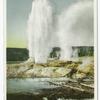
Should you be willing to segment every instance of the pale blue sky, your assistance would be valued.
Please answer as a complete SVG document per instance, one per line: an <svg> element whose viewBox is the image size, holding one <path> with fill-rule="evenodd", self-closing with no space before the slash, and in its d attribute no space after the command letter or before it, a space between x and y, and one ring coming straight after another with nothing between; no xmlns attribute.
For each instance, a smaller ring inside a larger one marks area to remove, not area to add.
<svg viewBox="0 0 100 100"><path fill-rule="evenodd" d="M27 47L27 36L26 33L27 35L26 31L27 27L27 22L29 14L31 11L32 1L34 0L7 0L7 47L25 48ZM76 0L50 0L51 4L53 8L54 14L58 14L62 12L64 8L66 8L72 3L78 1Z"/></svg>

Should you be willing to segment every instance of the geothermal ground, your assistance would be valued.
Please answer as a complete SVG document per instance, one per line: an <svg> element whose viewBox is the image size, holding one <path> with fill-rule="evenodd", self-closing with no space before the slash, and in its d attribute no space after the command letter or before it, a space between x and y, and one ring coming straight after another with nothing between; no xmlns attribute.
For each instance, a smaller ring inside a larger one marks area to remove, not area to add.
<svg viewBox="0 0 100 100"><path fill-rule="evenodd" d="M67 77L75 79L82 78L90 77L93 78L94 74L94 64L93 57L89 57L87 58L80 58L76 61L67 61L53 60L49 60L47 63L43 64L36 64L32 62L25 62L14 64L7 64L7 77L10 78L30 78L43 77L47 78L50 77L48 78L59 77Z"/></svg>
<svg viewBox="0 0 100 100"><path fill-rule="evenodd" d="M32 100L35 98L37 99L35 100L58 100L58 98L63 98L59 100L61 100L76 99L86 99L88 100L93 99L94 95L94 62L93 57L83 57L73 61L68 61L52 60L48 60L48 62L44 64L36 64L32 62L17 62L17 64L14 63L12 62L8 62L11 64L8 64L7 65L7 79L8 77L7 86L7 96L8 100L13 100L13 98L17 97L18 100L27 100L27 98L31 98L29 99Z"/></svg>

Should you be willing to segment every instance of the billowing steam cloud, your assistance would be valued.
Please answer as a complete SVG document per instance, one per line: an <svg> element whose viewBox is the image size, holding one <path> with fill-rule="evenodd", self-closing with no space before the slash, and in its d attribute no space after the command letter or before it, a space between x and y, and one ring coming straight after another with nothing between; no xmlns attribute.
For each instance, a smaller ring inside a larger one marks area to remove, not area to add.
<svg viewBox="0 0 100 100"><path fill-rule="evenodd" d="M80 1L76 3L75 3L72 5L65 11L59 16L58 23L58 29L57 34L59 38L60 44L60 46L62 50L61 59L66 60L67 60L71 57L72 51L72 46L93 46L93 36L94 38L93 33L94 35L93 28L93 2L89 0L82 0L84 1Z"/></svg>
<svg viewBox="0 0 100 100"><path fill-rule="evenodd" d="M54 24L53 22L52 9L50 5L49 0L34 0L32 4L32 8L31 12L29 16L28 25L28 38L29 42L28 44L29 50L29 54L30 58L34 59L36 63L43 63L47 62L47 59L50 52L52 48L52 46L56 44L54 40L58 43L59 43L59 45L57 44L61 49L62 51L61 55L61 59L66 60L67 60L71 57L72 53L72 46L93 46L93 33L94 35L93 28L93 1L91 0L80 0L75 3L68 7L70 8L65 9L65 11L61 13L58 18L58 22L56 22L55 27L57 27L57 30L51 31L56 28L52 28L53 24ZM58 40L60 41L58 42L57 39Z"/></svg>

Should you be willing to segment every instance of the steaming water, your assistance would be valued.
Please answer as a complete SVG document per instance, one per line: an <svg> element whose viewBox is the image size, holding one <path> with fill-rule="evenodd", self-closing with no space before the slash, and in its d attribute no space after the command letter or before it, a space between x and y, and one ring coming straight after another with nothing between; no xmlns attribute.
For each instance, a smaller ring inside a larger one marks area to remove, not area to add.
<svg viewBox="0 0 100 100"><path fill-rule="evenodd" d="M72 48L70 47L75 46L93 46L93 1L89 0L82 0L84 1L79 1L76 3L72 5L59 16L58 21L58 32L57 32L60 43L60 46L62 50L61 57L61 59L65 60L69 60L72 54Z"/></svg>
<svg viewBox="0 0 100 100"><path fill-rule="evenodd" d="M52 30L51 32L52 28L52 9L48 0L34 0L32 4L32 10L29 17L28 24L28 33L29 37L28 35L29 39L28 38L29 42L29 54L30 58L34 59L36 63L45 63L47 60L48 56L50 52L50 47L51 49L50 44L51 36Z"/></svg>

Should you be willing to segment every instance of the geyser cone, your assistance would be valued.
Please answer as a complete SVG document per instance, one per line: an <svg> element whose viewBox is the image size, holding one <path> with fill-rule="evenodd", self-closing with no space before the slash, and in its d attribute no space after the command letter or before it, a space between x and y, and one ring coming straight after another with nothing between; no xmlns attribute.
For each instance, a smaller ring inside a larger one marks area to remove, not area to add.
<svg viewBox="0 0 100 100"><path fill-rule="evenodd" d="M31 14L30 12L28 23L28 41L29 53L29 57L35 60L35 63L43 63L47 62L47 59L50 52L50 44L51 36L50 36L52 28L52 10L50 4L48 0L33 0Z"/></svg>

